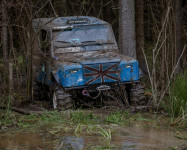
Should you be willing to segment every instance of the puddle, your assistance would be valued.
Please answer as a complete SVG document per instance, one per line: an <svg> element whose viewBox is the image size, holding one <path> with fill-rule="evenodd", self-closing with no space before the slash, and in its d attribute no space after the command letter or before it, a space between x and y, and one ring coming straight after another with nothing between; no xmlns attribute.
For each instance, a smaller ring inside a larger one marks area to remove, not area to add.
<svg viewBox="0 0 187 150"><path fill-rule="evenodd" d="M52 119L54 116L64 121L60 122L57 122L53 124L48 123L55 121L48 118L44 115L44 119L49 119L47 124L43 124L42 127L25 129L23 130L15 129L0 130L0 150L78 150L82 149L87 150L111 150L145 150L156 149L160 150L164 149L175 150L187 150L187 130L185 129L177 131L177 129L171 128L167 125L168 123L168 118L162 117L156 118L151 115L147 114L141 115L136 114L133 116L128 118L129 115L121 116L117 113L114 115L110 115L111 111L105 111L100 109L95 111L89 110L83 112L86 114L93 112L93 116L99 116L99 120L96 119L95 124L92 121L88 116L82 116L88 118L82 121L83 122L88 120L91 124L86 124L87 122L81 126L81 116L78 112L70 120L68 112L64 115L68 117L65 120L63 117L59 118L58 114L53 114ZM130 123L115 125L115 118L119 124L121 120L117 119L121 117L125 117L127 121L131 119L134 120ZM69 123L65 123L68 121L72 122L75 117L78 117L78 123L74 122L73 124ZM106 122L106 116L109 118L108 122ZM76 136L74 132L78 134ZM34 118L30 118L30 120Z"/></svg>
<svg viewBox="0 0 187 150"><path fill-rule="evenodd" d="M185 145L187 149L187 140L185 140L179 139L175 137L176 133L174 131L163 129L146 128L140 127L131 127L133 128L124 129L120 130L123 132L128 133L127 136L121 136L119 133L116 137L115 136L113 141L115 141L114 144L118 144L123 145L123 148L121 149L136 149L140 150L151 149L167 149L174 148L181 149L185 147ZM187 132L183 132L183 135L186 136L187 134Z"/></svg>
<svg viewBox="0 0 187 150"><path fill-rule="evenodd" d="M101 136L95 135L89 135L83 134L79 137L72 134L68 134L58 133L57 135L53 135L48 133L30 133L8 132L0 132L0 149L3 150L34 150L32 149L39 150L71 150L73 147L73 150L88 149L88 150L93 149L97 150L102 149L107 146L110 147L105 149L133 150L158 149L169 149L173 148L180 149L187 149L187 140L181 139L175 137L176 132L168 129L160 129L140 127L134 126L136 127L123 127L125 128L120 127L116 129L115 133L112 134L112 138L110 141L104 140ZM183 131L185 132L179 133L183 136L187 136L187 131Z"/></svg>

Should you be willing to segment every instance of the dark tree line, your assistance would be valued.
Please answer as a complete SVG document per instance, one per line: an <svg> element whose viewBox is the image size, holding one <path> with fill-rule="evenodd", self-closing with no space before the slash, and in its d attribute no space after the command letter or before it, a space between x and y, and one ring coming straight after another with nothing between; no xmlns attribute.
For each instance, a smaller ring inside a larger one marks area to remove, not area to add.
<svg viewBox="0 0 187 150"><path fill-rule="evenodd" d="M172 72L177 72L185 69L187 62L186 46L187 40L187 0L104 0L23 0L1 0L1 12L0 26L1 30L0 51L0 96L2 101L7 99L7 95L11 95L13 101L17 99L28 100L32 93L30 91L32 84L31 80L32 64L32 49L35 36L31 24L33 18L65 16L77 16L81 15L98 17L108 22L112 25L115 34L119 44L120 52L138 59L140 66L144 73L149 75L152 87L156 96L161 96L173 76Z"/></svg>

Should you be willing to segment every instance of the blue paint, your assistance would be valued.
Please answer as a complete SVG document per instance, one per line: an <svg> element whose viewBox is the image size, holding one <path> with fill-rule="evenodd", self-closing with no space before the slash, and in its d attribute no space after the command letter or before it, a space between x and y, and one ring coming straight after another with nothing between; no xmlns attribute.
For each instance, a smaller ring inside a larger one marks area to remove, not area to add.
<svg viewBox="0 0 187 150"><path fill-rule="evenodd" d="M78 69L80 70L76 70L78 71L74 73L69 72L72 70L66 70L65 73L65 83L64 87L66 87L79 86L84 85L83 74L82 76L83 72L82 74L82 69Z"/></svg>
<svg viewBox="0 0 187 150"><path fill-rule="evenodd" d="M61 82L57 84L62 84L60 85L65 86L65 79L64 70L63 72L60 68L60 70L58 70L57 74L60 80L58 81Z"/></svg>
<svg viewBox="0 0 187 150"><path fill-rule="evenodd" d="M70 43L73 44L80 44L80 40L78 39L70 39Z"/></svg>
<svg viewBox="0 0 187 150"><path fill-rule="evenodd" d="M44 83L45 77L45 73L46 72L42 71L38 73L40 74L37 76L37 81L43 83Z"/></svg>
<svg viewBox="0 0 187 150"><path fill-rule="evenodd" d="M56 57L53 57L53 59L58 60L60 58Z"/></svg>
<svg viewBox="0 0 187 150"><path fill-rule="evenodd" d="M64 64L63 67L64 70L79 69L82 69L82 65L81 65L77 63L72 63L74 64L68 65Z"/></svg>
<svg viewBox="0 0 187 150"><path fill-rule="evenodd" d="M103 77L103 81L102 82L102 77L100 76L90 83L89 84L107 83L118 82L124 82L135 81L139 80L139 72L138 63L136 60L130 61L126 61L116 62L112 62L108 60L107 61L105 60L106 61L101 61L97 63L93 63L93 62L86 64L86 62L82 62L85 64L83 65L77 63L76 65L75 63L68 65L58 65L56 74L59 78L59 80L57 82L64 87L71 87L88 85L88 82L94 78L97 77L98 74L91 76L84 76L87 74L92 74L97 73L96 71L92 71L88 69L82 68L85 66L87 66L99 71L100 69L100 64L102 64L102 70L104 71L114 65L117 64L116 66L108 70L111 71L118 71L116 72L108 73L109 77L104 75ZM113 80L116 78L120 80ZM42 74L43 76L41 77L44 77L44 73Z"/></svg>
<svg viewBox="0 0 187 150"><path fill-rule="evenodd" d="M46 84L51 86L51 74L53 74L57 83L63 87L74 87L87 85L91 85L100 83L102 84L116 82L124 82L135 81L139 80L139 69L137 60L121 57L110 58L87 58L86 52L83 60L87 61L82 61L75 63L61 61L60 55L66 55L60 52L59 55L55 55L55 51L54 50L53 65L51 68L46 69L44 63L43 65L37 79L38 81ZM86 51L113 50L118 49L114 36L109 24L104 21L98 19L93 17L79 16L81 17L61 17L50 19L52 18L45 18L43 21L39 19L33 19L33 28L38 29L36 23L43 24L44 29L48 30L54 27L64 27L69 30L59 31L54 32L60 32L56 40L57 41L62 44L64 41L64 45L70 45L69 47L77 47L80 48L80 51L75 51L76 53ZM69 20L75 20L77 19L87 19L89 22L71 24ZM89 45L88 42L94 42ZM45 72L49 69L48 74ZM55 41L53 45L55 48Z"/></svg>
<svg viewBox="0 0 187 150"><path fill-rule="evenodd" d="M73 65L68 65L60 66L58 71L57 72L58 75L60 79L62 86L65 87L81 86L84 85L83 75L82 70L82 66L78 64L71 64Z"/></svg>
<svg viewBox="0 0 187 150"><path fill-rule="evenodd" d="M122 83L124 81L133 81L131 80L135 81L139 80L139 71L138 62L135 60L131 61L127 61L129 62L125 61L122 61L120 64L121 75L121 79Z"/></svg>
<svg viewBox="0 0 187 150"><path fill-rule="evenodd" d="M100 59L95 59L91 60L91 59L87 61L81 61L80 63L84 65L87 64L97 64L106 63L115 62L119 62L122 60L119 58L110 59L106 58L102 58L102 60Z"/></svg>

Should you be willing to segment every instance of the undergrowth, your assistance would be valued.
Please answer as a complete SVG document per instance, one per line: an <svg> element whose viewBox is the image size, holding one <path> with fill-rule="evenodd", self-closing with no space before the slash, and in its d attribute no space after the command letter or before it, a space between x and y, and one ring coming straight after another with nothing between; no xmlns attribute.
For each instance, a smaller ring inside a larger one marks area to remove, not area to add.
<svg viewBox="0 0 187 150"><path fill-rule="evenodd" d="M95 124L95 126L102 125L112 125L110 124L119 125L127 125L132 122L135 121L148 121L144 118L142 114L138 113L134 114L131 114L128 110L122 111L111 112L111 113L103 117L97 116L90 112L85 112L81 110L64 112L62 111L45 111L40 115L33 114L31 115L22 115L17 113L11 112L13 111L6 109L8 110L1 110L0 115L0 127L2 126L11 127L13 126L23 128L27 128L35 126L38 127L47 124L64 125L62 126L73 127L74 125L75 130L80 131L82 126L88 126L90 127L86 129L92 130L91 129Z"/></svg>
<svg viewBox="0 0 187 150"><path fill-rule="evenodd" d="M105 121L108 123L115 124L123 124L125 120L125 113L126 113L127 116L128 114L127 110L126 112L124 112L116 111L118 112L111 113L111 114L107 116Z"/></svg>
<svg viewBox="0 0 187 150"><path fill-rule="evenodd" d="M72 122L76 123L89 124L94 124L99 121L99 119L96 115L95 117L92 113L86 113L82 111L78 112L72 112L70 113L70 117L72 121Z"/></svg>
<svg viewBox="0 0 187 150"><path fill-rule="evenodd" d="M187 71L184 71L186 72L177 75L173 83L170 88L170 94L168 110L170 115L171 115L172 123L174 123L183 124L187 122Z"/></svg>

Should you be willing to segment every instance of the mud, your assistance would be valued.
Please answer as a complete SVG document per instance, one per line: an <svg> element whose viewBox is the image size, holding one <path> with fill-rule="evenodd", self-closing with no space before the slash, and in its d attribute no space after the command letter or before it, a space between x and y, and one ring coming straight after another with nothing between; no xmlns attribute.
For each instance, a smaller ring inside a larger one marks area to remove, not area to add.
<svg viewBox="0 0 187 150"><path fill-rule="evenodd" d="M83 133L80 135L76 135L72 133L67 134L63 133L58 133L54 135L48 133L45 128L43 128L37 132L33 133L28 133L16 131L4 132L0 132L0 149L15 150L34 150L32 149L41 150L43 149L48 150L64 150L69 149L68 146L75 150L84 149L104 149L104 146L109 149L124 150L128 149L132 150L159 149L177 149L182 150L187 149L187 140L183 139L179 139L176 135L185 136L187 135L187 131L182 131L182 132L171 129L148 127L150 128L136 126L128 127L122 126L124 127L117 127L112 135L112 140L107 140L97 135L88 135Z"/></svg>
<svg viewBox="0 0 187 150"><path fill-rule="evenodd" d="M134 60L132 58L125 56L118 54L120 53L115 52L115 50L105 50L101 51L92 51L94 52L90 51L86 52L72 53L74 54L68 53L64 55L59 55L59 60L67 61L68 62L72 62L73 59L73 62L90 61L93 61L94 59L98 59L102 60L107 58L109 60L117 58L116 59L116 60L125 59L127 61L129 61Z"/></svg>

